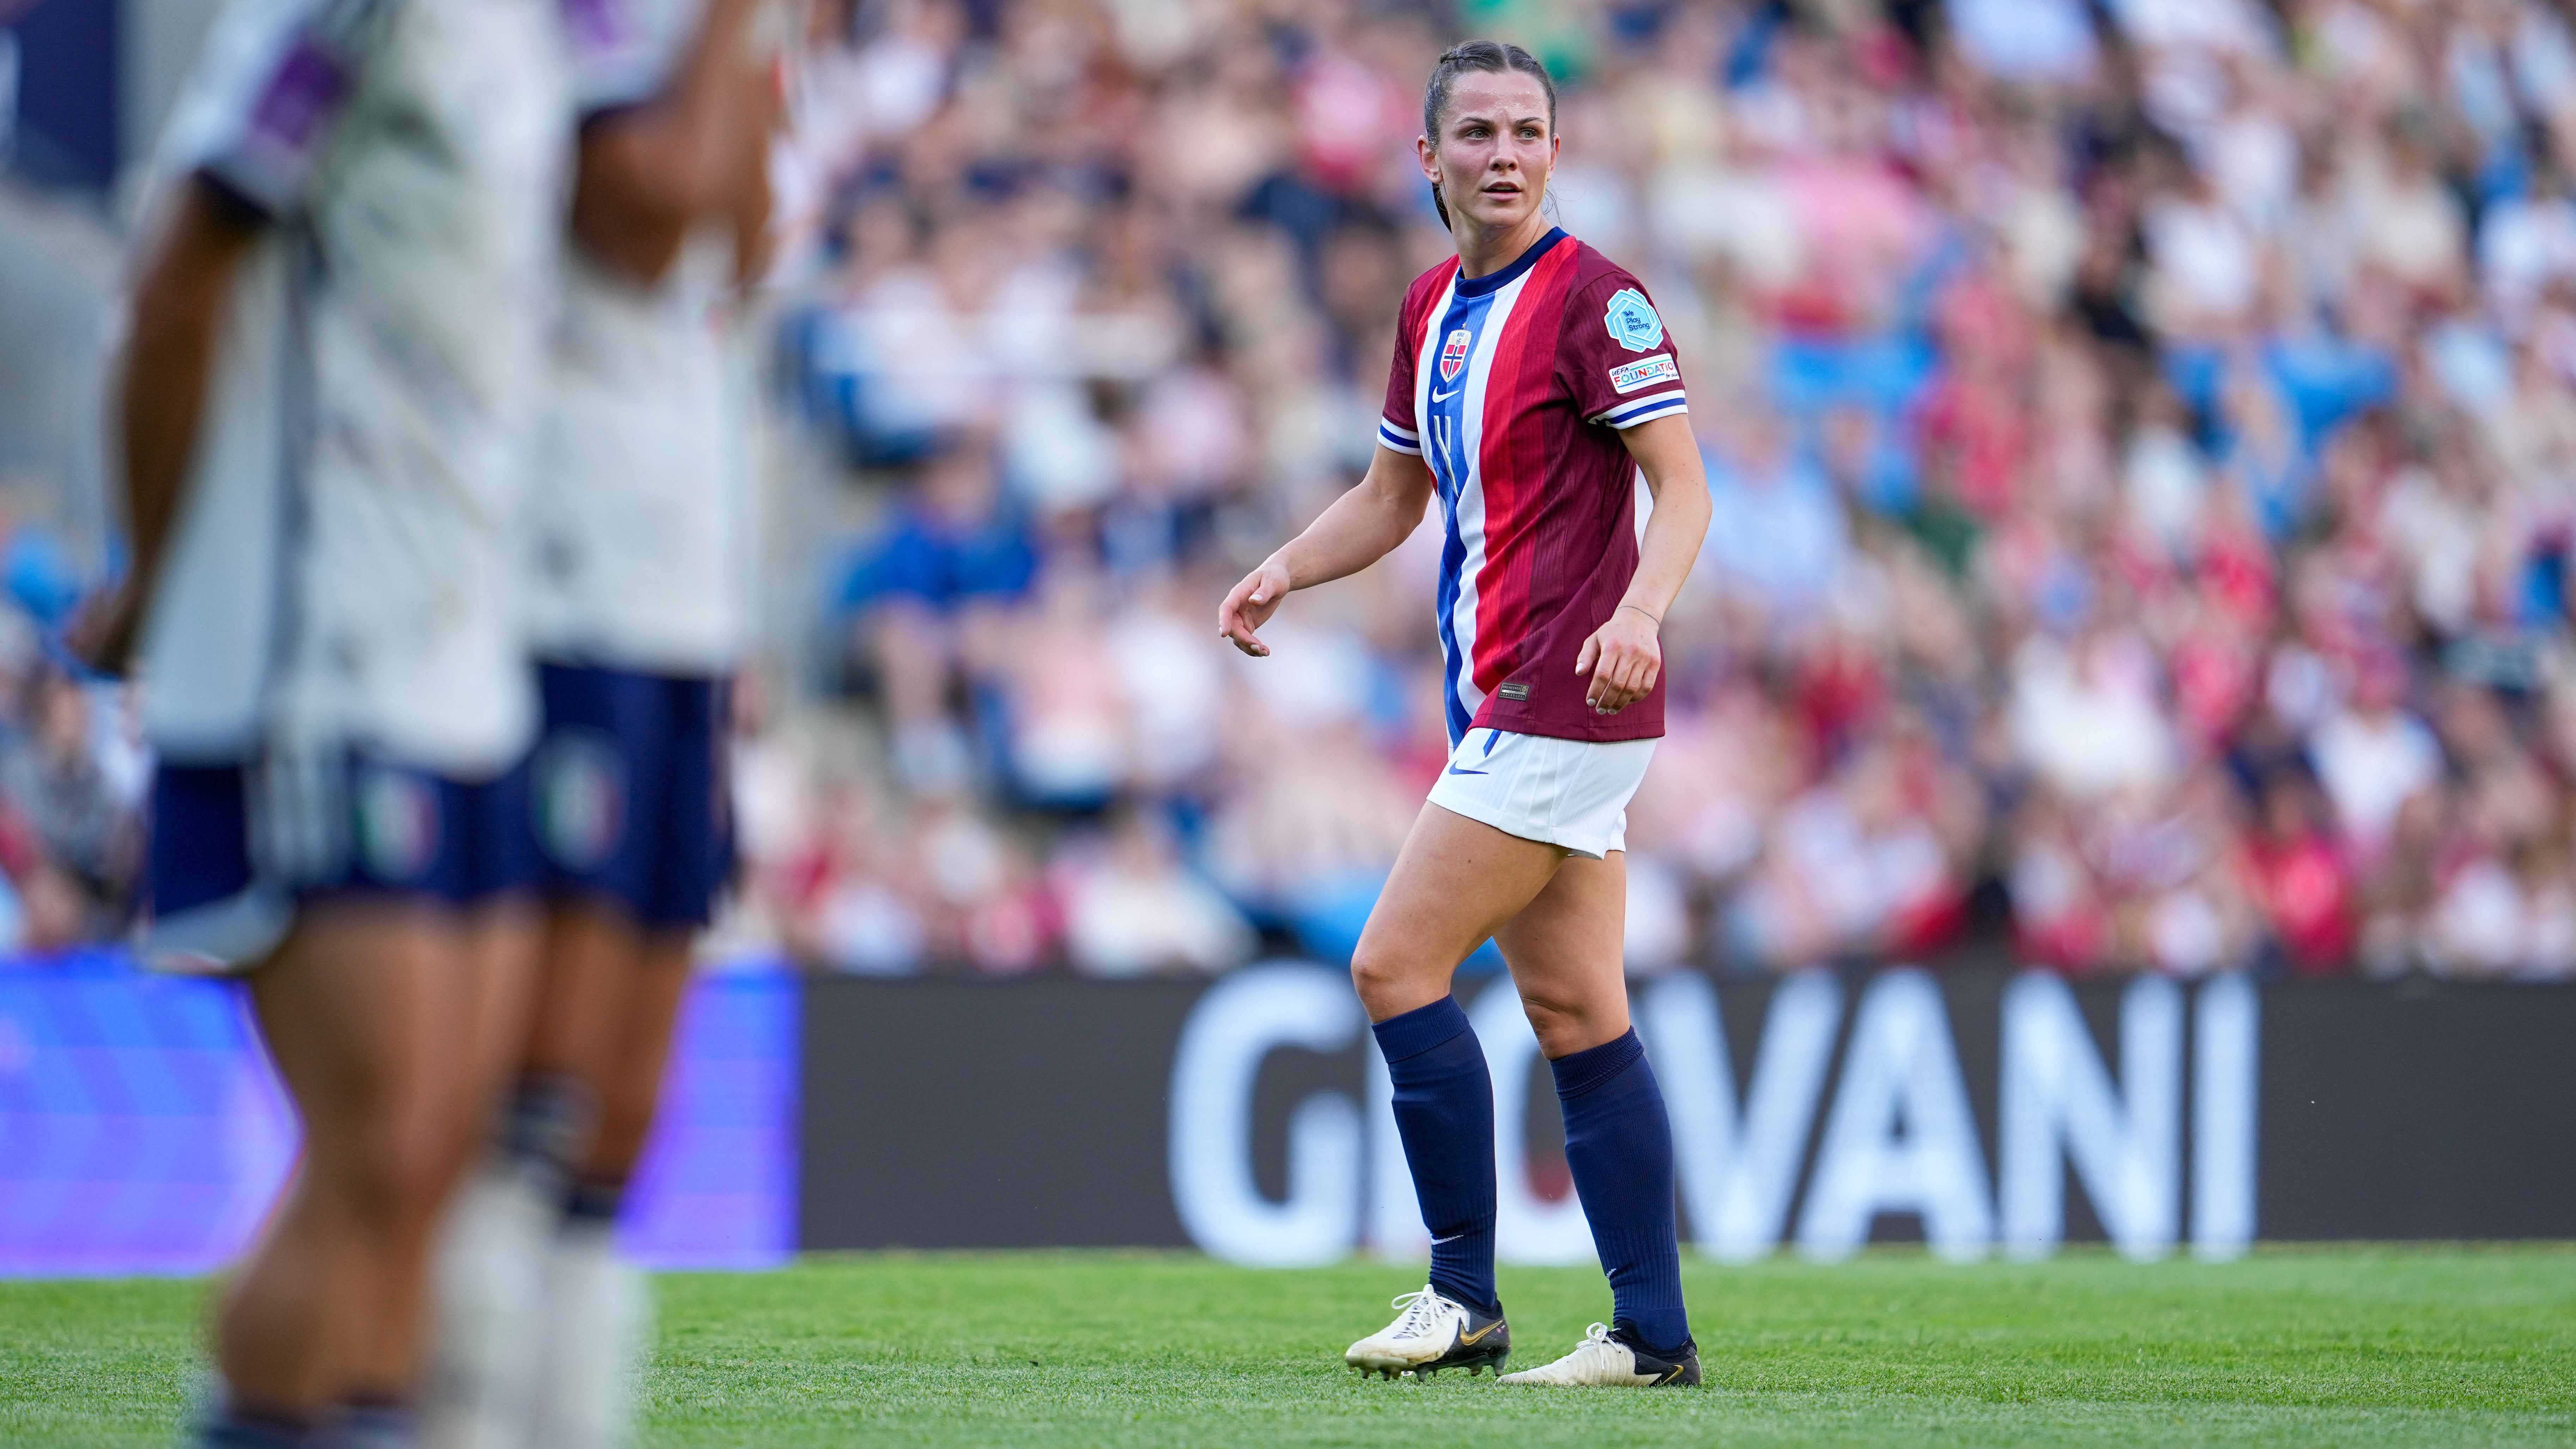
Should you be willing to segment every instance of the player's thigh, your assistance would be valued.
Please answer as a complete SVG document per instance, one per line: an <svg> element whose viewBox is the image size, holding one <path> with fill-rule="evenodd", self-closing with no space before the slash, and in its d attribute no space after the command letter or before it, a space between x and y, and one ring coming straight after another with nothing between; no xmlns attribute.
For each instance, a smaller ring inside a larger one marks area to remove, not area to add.
<svg viewBox="0 0 2576 1449"><path fill-rule="evenodd" d="M444 1099L456 1077L453 1047L472 1028L467 936L448 907L428 897L356 893L317 897L302 904L286 937L250 981L266 1044L297 1106L304 1133L305 1172L318 1187L361 1194L376 1208L434 1193L450 1114Z"/></svg>
<svg viewBox="0 0 2576 1449"><path fill-rule="evenodd" d="M694 932L662 931L648 935L637 957L638 965L617 1015L616 1036L601 1081L601 1119L588 1167L594 1174L608 1179L630 1173L650 1132L676 1028L694 966Z"/></svg>
<svg viewBox="0 0 2576 1449"><path fill-rule="evenodd" d="M596 1090L614 1052L618 1031L617 1016L634 974L643 939L628 911L620 903L594 895L555 899L547 911L538 973L541 981L526 1066L533 1072L574 1076Z"/></svg>
<svg viewBox="0 0 2576 1449"><path fill-rule="evenodd" d="M1423 806L1365 926L1353 959L1353 976L1374 1021L1432 1003L1448 993L1451 975L1468 954L1539 895L1566 856L1561 848L1515 836L1435 805Z"/></svg>
<svg viewBox="0 0 2576 1449"><path fill-rule="evenodd" d="M521 1064L537 1003L538 954L544 928L544 909L531 892L508 892L466 906L460 909L461 967L468 997L463 1007L468 1023L462 1042L447 1140L460 1170L479 1145L505 1085Z"/></svg>
<svg viewBox="0 0 2576 1449"><path fill-rule="evenodd" d="M1569 857L1534 899L1494 933L1545 1055L1552 1059L1615 1039L1629 1028L1624 962L1625 852L1611 851L1603 858Z"/></svg>

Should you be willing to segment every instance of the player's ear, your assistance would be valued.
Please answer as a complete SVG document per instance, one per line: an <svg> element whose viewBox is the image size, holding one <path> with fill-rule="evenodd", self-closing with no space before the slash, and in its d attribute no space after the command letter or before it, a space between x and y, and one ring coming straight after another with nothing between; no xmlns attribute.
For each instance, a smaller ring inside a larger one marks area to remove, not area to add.
<svg viewBox="0 0 2576 1449"><path fill-rule="evenodd" d="M1440 179L1439 164L1436 146L1428 136L1418 135L1416 139L1417 158L1426 180L1436 185Z"/></svg>

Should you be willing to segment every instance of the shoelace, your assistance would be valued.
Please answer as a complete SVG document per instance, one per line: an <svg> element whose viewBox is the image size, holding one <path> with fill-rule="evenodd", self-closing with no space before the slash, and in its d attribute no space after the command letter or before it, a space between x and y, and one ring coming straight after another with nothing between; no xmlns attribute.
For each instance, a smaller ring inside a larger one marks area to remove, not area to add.
<svg viewBox="0 0 2576 1449"><path fill-rule="evenodd" d="M1603 1355L1625 1346L1611 1338L1608 1326L1596 1322L1590 1326L1584 1339L1578 1343L1571 1356L1586 1364L1598 1362Z"/></svg>
<svg viewBox="0 0 2576 1449"><path fill-rule="evenodd" d="M1390 1307L1405 1310L1394 1330L1395 1337L1414 1337L1430 1332L1439 1322L1438 1298L1427 1286L1426 1289L1399 1295L1391 1300Z"/></svg>

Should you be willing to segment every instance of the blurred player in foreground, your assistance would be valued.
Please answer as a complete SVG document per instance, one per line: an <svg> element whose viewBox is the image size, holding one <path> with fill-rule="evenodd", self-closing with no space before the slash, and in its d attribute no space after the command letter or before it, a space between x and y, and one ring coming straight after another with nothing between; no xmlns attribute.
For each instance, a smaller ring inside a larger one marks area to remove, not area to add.
<svg viewBox="0 0 2576 1449"><path fill-rule="evenodd" d="M234 5L216 26L174 120L152 223L140 251L116 393L132 571L83 621L79 645L105 668L140 650L147 730L157 753L150 864L156 952L245 970L261 1033L302 1122L302 1164L279 1212L221 1297L215 1328L221 1385L198 1430L209 1446L407 1443L433 1231L490 1114L506 1064L463 1051L521 1010L534 933L522 770L536 714L517 610L520 494L560 240L569 102L554 0L262 0Z"/></svg>
<svg viewBox="0 0 2576 1449"><path fill-rule="evenodd" d="M1291 592L1355 573L1393 549L1419 523L1436 488L1447 527L1437 605L1451 758L1411 831L1354 954L1352 974L1393 1080L1395 1117L1433 1248L1428 1284L1397 1299L1397 1321L1349 1347L1346 1363L1385 1374L1501 1364L1511 1346L1494 1280L1494 1102L1485 1057L1449 985L1457 966L1488 936L1499 945L1559 1088L1571 1174L1614 1294L1615 1314L1563 1358L1503 1382L1599 1386L1696 1384L1701 1374L1679 1284L1672 1149L1664 1104L1628 1015L1624 975L1624 811L1663 729L1658 624L1691 568L1712 511L1671 342L1638 281L1547 221L1540 206L1558 150L1553 86L1540 63L1518 47L1471 41L1442 55L1428 85L1418 155L1459 254L1416 280L1405 299L1376 455L1364 479L1233 588L1219 610L1219 632L1256 658L1270 652L1255 634ZM1640 536L1635 488L1641 474L1654 504Z"/></svg>
<svg viewBox="0 0 2576 1449"><path fill-rule="evenodd" d="M647 1311L642 1274L613 1254L612 1229L652 1119L694 944L731 869L722 775L727 679L748 626L748 417L728 379L730 304L759 265L769 205L766 170L782 9L766 0L595 0L570 8L579 124L569 260L548 420L529 496L530 607L544 718L531 769L535 828L548 906L538 997L497 1160L462 1199L441 1255L442 1330L425 1435L433 1445L576 1448L625 1442Z"/></svg>

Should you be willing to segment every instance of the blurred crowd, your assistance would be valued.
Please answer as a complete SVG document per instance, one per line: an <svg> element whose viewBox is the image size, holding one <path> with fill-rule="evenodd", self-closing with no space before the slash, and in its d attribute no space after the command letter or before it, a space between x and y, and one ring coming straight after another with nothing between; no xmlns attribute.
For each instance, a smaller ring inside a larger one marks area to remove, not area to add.
<svg viewBox="0 0 2576 1449"><path fill-rule="evenodd" d="M1290 601L1252 662L1213 637L1223 590L1366 468L1404 285L1448 252L1411 150L1430 60L1468 34L1526 43L1559 77L1564 153L1548 202L1562 223L1646 279L1681 355L1717 507L1705 554L1664 628L1670 732L1629 815L1629 964L1763 972L1846 956L1986 950L2061 969L2551 978L2576 970L2576 5L2546 0L817 0L778 149L777 429L803 483L771 548L799 625L743 683L734 783L746 886L714 948L857 972L1216 972L1271 952L1346 954L1446 748L1437 705L1433 527L1366 574ZM134 914L145 765L125 694L71 676L50 639L79 591L67 550L0 488L0 949L46 949L119 932Z"/></svg>
<svg viewBox="0 0 2576 1449"><path fill-rule="evenodd" d="M848 971L1220 970L1268 949L1345 950L1446 746L1436 707L1432 528L1366 575L1290 601L1263 662L1233 657L1209 622L1223 589L1365 468L1403 286L1447 251L1413 158L1422 76L1450 40L1485 33L1529 44L1561 79L1559 219L1647 280L1681 353L1717 505L1707 552L1664 631L1672 729L1630 814L1630 964L1775 969L1853 954L1997 943L2061 969L2551 977L2576 969L2576 667L2567 572L2576 519L2576 28L2559 0L1972 0L1420 5L1334 0L875 0L819 10L781 157L791 407L831 452L838 523L816 539L811 640L768 694L826 703L755 710L739 773L754 915L812 961Z"/></svg>
<svg viewBox="0 0 2576 1449"><path fill-rule="evenodd" d="M43 518L42 489L0 476L0 956L55 963L126 932L138 907L144 846L142 815L151 769L130 690L87 676L63 650L59 633L83 594L87 571L60 531Z"/></svg>

